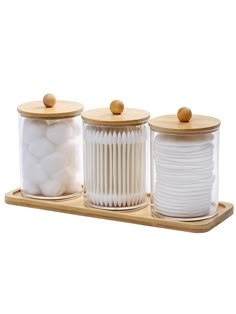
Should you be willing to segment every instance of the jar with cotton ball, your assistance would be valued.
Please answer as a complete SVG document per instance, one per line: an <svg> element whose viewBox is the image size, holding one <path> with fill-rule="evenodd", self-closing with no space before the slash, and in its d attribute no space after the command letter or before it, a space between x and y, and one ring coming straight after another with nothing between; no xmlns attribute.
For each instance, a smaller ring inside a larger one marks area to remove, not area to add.
<svg viewBox="0 0 236 314"><path fill-rule="evenodd" d="M149 113L143 110L126 108L120 100L115 100L110 104L110 108L100 108L87 111L82 113L83 127L84 153L84 184L85 204L92 207L109 210L125 210L141 208L147 206L146 189L146 155L147 133L147 121L149 118Z"/></svg>
<svg viewBox="0 0 236 314"><path fill-rule="evenodd" d="M217 214L218 204L218 167L219 145L219 134L220 120L213 117L192 114L191 110L187 107L183 107L178 110L177 115L168 115L154 118L149 121L151 132L151 198L152 213L154 216L171 217L181 220L198 220L207 218Z"/></svg>
<svg viewBox="0 0 236 314"><path fill-rule="evenodd" d="M51 94L46 94L41 101L28 102L18 106L19 118L20 152L20 163L21 193L27 197L42 199L61 199L74 197L82 194L83 171L82 164L82 131L80 115L84 106L76 102L57 100L55 96Z"/></svg>

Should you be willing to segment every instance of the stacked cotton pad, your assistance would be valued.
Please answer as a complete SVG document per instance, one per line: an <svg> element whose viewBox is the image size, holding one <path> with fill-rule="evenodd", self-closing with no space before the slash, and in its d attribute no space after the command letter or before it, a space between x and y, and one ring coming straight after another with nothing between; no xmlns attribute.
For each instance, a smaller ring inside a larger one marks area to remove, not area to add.
<svg viewBox="0 0 236 314"><path fill-rule="evenodd" d="M213 144L214 136L209 134L177 136L164 134L159 134L155 136L154 143L155 171L155 183L154 206L160 214L174 217L185 218L206 216L210 211L212 195L212 187L215 180L215 176L213 172L214 164L213 155L214 157L214 146Z"/></svg>
<svg viewBox="0 0 236 314"><path fill-rule="evenodd" d="M87 126L84 130L85 148L86 159L84 163L86 195L87 199L91 205L106 207L110 209L126 209L139 204L144 204L146 197L146 182L145 178L146 174L145 166L146 142L146 129L142 127L114 128L99 128L92 126Z"/></svg>
<svg viewBox="0 0 236 314"><path fill-rule="evenodd" d="M81 184L78 176L80 164L78 146L79 127L77 119L73 118L69 119L53 120L31 119L22 119L21 136L22 140L21 153L22 188L25 194L30 196L57 197L64 195L72 194L81 192Z"/></svg>

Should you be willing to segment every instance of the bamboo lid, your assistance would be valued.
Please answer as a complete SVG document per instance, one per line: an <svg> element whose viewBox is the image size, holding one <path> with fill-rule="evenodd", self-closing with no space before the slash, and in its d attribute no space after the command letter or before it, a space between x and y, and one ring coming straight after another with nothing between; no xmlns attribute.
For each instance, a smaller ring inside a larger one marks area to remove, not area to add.
<svg viewBox="0 0 236 314"><path fill-rule="evenodd" d="M19 113L23 116L33 118L38 118L51 119L62 118L73 117L79 115L83 110L83 105L79 103L70 101L56 100L55 96L51 94L46 94L41 101L37 101L29 102L19 105L17 109Z"/></svg>
<svg viewBox="0 0 236 314"><path fill-rule="evenodd" d="M81 116L84 122L95 125L114 126L137 125L147 122L150 116L149 112L139 109L125 108L123 103L119 100L115 100L110 103L110 108L101 108L89 110L81 114Z"/></svg>
<svg viewBox="0 0 236 314"><path fill-rule="evenodd" d="M154 118L149 121L149 125L152 130L165 133L179 133L183 134L194 133L200 133L204 132L213 131L219 128L220 124L221 123L219 119L213 117L200 115L193 115L190 109L186 107L183 107L178 110L177 115L167 115Z"/></svg>

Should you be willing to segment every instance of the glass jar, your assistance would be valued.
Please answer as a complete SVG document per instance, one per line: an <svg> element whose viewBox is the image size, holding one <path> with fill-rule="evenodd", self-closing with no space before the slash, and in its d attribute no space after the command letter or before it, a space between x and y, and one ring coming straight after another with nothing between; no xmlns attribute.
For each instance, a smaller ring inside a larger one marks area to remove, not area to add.
<svg viewBox="0 0 236 314"><path fill-rule="evenodd" d="M32 102L23 104L18 107L19 117L20 153L20 166L21 192L24 196L41 199L61 199L68 198L80 195L82 191L83 174L82 169L82 131L81 120L79 115L83 109L82 105L78 103L62 101L57 101L53 95L47 94L44 98L43 102Z"/></svg>
<svg viewBox="0 0 236 314"><path fill-rule="evenodd" d="M150 114L142 110L126 108L122 114L123 103L114 100L111 104L111 112L106 108L90 110L82 114L83 124L84 154L84 187L85 201L88 206L104 209L113 210L120 210L135 209L145 207L147 203L146 192L146 155L147 133L147 121ZM117 115L116 110L121 111Z"/></svg>
<svg viewBox="0 0 236 314"><path fill-rule="evenodd" d="M159 117L149 120L151 131L151 200L152 214L155 216L167 216L183 220L195 220L207 218L217 214L218 202L218 189L219 181L218 176L219 142L219 130L220 122L217 118L195 115L192 116L190 108L181 108L178 113L179 120L173 115Z"/></svg>

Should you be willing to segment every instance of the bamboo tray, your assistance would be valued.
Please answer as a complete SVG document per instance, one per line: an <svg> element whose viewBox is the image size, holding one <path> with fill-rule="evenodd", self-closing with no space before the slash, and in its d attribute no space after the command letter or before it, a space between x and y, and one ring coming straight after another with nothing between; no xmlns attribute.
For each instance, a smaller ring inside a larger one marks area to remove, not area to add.
<svg viewBox="0 0 236 314"><path fill-rule="evenodd" d="M233 204L225 202L220 202L218 208L218 214L213 217L204 220L192 221L180 221L168 218L164 218L152 217L151 210L149 205L142 209L130 211L111 211L92 208L85 206L83 196L69 200L57 201L38 200L24 197L21 194L20 189L16 189L5 194L5 202L8 204L36 208L53 211L71 214L79 215L112 220L132 223L144 225L178 230L198 233L207 232L225 220L233 214Z"/></svg>

